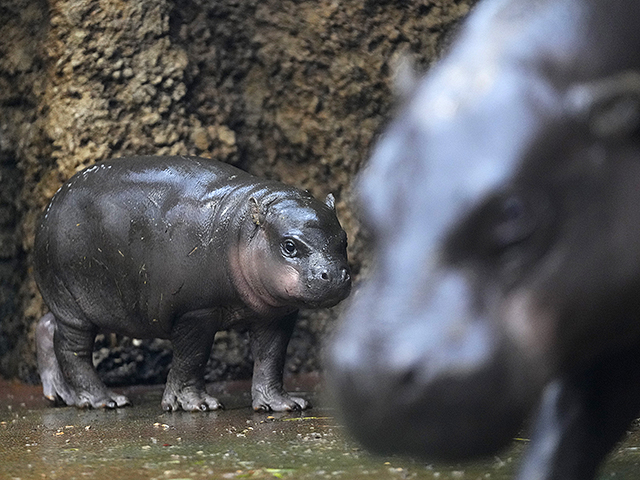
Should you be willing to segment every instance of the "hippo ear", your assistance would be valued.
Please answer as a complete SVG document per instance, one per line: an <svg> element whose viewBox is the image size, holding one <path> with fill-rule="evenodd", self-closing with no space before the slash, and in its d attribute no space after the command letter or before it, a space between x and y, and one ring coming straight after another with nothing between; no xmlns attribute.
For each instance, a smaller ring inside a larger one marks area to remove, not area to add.
<svg viewBox="0 0 640 480"><path fill-rule="evenodd" d="M640 72L634 71L626 71L608 77L573 86L567 93L567 100L568 108L581 120L586 122L592 134L600 138L618 138L628 136L640 130Z"/></svg>
<svg viewBox="0 0 640 480"><path fill-rule="evenodd" d="M334 211L335 211L335 198L333 194L331 193L330 193L326 196L325 201L325 203L328 207Z"/></svg>
<svg viewBox="0 0 640 480"><path fill-rule="evenodd" d="M265 213L258 202L253 196L249 198L250 215L252 220L255 225L260 226L264 225L265 217Z"/></svg>
<svg viewBox="0 0 640 480"><path fill-rule="evenodd" d="M408 55L404 54L399 57L395 62L392 69L392 89L394 94L402 101L408 99L415 90L419 82L419 76L415 68L414 62L410 59Z"/></svg>

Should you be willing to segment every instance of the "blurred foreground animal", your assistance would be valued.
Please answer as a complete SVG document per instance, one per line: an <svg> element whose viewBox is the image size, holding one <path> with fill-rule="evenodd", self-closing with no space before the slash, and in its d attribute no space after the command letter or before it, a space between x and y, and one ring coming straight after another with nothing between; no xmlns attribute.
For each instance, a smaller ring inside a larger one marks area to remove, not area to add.
<svg viewBox="0 0 640 480"><path fill-rule="evenodd" d="M415 88L380 141L359 182L360 205L373 238L377 265L362 289L355 294L331 351L330 378L347 425L362 443L374 451L406 453L429 460L457 461L490 455L507 446L533 413L532 439L517 477L522 480L587 480L593 478L603 460L640 410L640 2L592 0L488 0L475 8L446 57Z"/></svg>

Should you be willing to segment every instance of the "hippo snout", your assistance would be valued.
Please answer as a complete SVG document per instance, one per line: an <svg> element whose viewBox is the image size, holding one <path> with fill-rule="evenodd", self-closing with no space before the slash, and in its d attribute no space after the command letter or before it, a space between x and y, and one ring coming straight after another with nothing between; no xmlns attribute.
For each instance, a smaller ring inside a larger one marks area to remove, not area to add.
<svg viewBox="0 0 640 480"><path fill-rule="evenodd" d="M311 292L316 300L313 306L326 307L331 307L348 297L351 291L351 276L349 267L345 264L341 263L328 263L320 264L310 269L307 284L307 289Z"/></svg>
<svg viewBox="0 0 640 480"><path fill-rule="evenodd" d="M394 292L393 298L375 285L370 285L357 292L331 350L329 370L332 388L344 414L345 422L366 447L379 452L394 450L433 460L455 461L464 458L486 455L505 445L513 438L531 405L526 382L520 373L527 370L513 363L514 347L489 316L477 313L469 299L469 287L460 275L443 274L422 304L407 307L414 292ZM392 320L401 319L401 325Z"/></svg>
<svg viewBox="0 0 640 480"><path fill-rule="evenodd" d="M321 281L339 284L344 284L350 281L351 278L349 269L345 266L334 269L324 268L320 270L317 274L317 276Z"/></svg>
<svg viewBox="0 0 640 480"><path fill-rule="evenodd" d="M346 258L334 258L323 256L318 256L310 262L309 268L307 273L308 283L311 286L316 286L317 288L324 289L328 288L332 289L336 288L341 289L346 287L350 288L351 280L350 270L346 262Z"/></svg>

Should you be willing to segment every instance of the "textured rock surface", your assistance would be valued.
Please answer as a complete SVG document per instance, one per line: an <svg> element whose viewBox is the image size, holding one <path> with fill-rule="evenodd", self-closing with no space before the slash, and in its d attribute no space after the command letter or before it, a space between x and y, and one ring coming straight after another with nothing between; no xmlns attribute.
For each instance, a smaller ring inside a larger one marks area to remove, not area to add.
<svg viewBox="0 0 640 480"><path fill-rule="evenodd" d="M391 1L269 0L136 0L5 0L0 7L0 176L0 374L36 380L32 337L33 323L45 310L28 268L36 218L61 183L79 169L105 158L136 154L197 154L230 162L260 175L278 179L309 190L321 198L330 191L336 195L339 216L350 237L350 252L355 274L367 266L363 245L351 198L351 183L394 104L390 90L392 70L402 55L408 55L423 69L435 59L449 28L467 12L473 0ZM161 381L170 358L166 343L102 336L97 343L96 360L110 383ZM290 346L289 371L306 371L320 369L320 340L330 331L339 308L303 315ZM249 376L250 368L245 335L230 331L217 338L208 379Z"/></svg>

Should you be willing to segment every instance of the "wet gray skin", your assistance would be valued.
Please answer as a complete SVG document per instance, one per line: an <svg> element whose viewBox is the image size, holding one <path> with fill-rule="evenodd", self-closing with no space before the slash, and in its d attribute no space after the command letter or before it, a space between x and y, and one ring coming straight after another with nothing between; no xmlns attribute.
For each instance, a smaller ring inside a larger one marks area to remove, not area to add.
<svg viewBox="0 0 640 480"><path fill-rule="evenodd" d="M532 442L519 473L520 480L589 479L640 409L640 38L638 2L582 0L490 0L478 5L446 57L417 85L381 139L358 183L362 215L372 234L377 263L370 279L355 293L331 351L331 380L346 423L363 444L375 451L407 453L430 460L458 460L494 454L512 439L526 418L535 411Z"/></svg>
<svg viewBox="0 0 640 480"><path fill-rule="evenodd" d="M216 331L238 325L248 326L254 363L252 391L254 409L264 411L302 410L310 406L306 400L290 396L281 386L285 354L299 307L316 308L333 306L348 296L351 284L346 254L346 236L335 214L333 196L320 203L308 193L274 181L261 180L231 166L211 160L194 157L141 157L118 159L97 164L75 175L57 192L43 216L35 237L34 268L37 283L50 312L40 320L36 332L38 363L46 398L81 407L119 407L130 403L125 396L109 391L98 377L91 361L94 338L98 331L115 332L137 338L161 337L171 339L174 351L173 362L162 401L164 410L216 410L223 405L204 390L204 371Z"/></svg>

